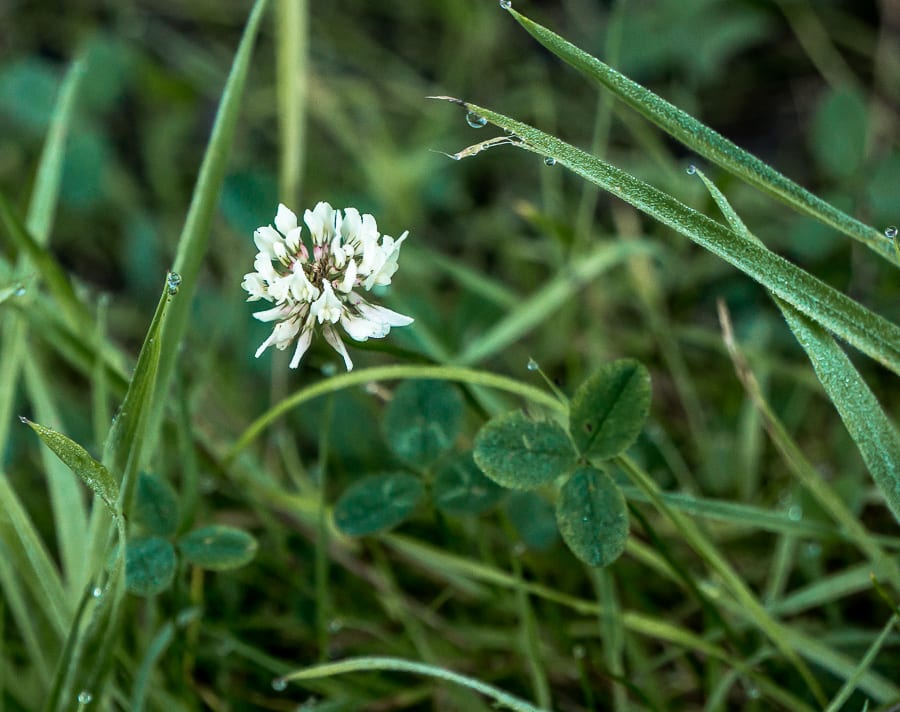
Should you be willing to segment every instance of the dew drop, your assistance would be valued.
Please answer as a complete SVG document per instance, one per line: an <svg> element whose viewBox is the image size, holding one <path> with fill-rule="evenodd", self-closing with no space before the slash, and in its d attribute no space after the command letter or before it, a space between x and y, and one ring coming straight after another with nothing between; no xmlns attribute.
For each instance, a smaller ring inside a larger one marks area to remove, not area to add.
<svg viewBox="0 0 900 712"><path fill-rule="evenodd" d="M788 511L788 518L792 521L796 522L801 520L803 513L801 505L792 505Z"/></svg>
<svg viewBox="0 0 900 712"><path fill-rule="evenodd" d="M15 289L14 294L16 297L20 297L26 295L26 288L21 286Z"/></svg>
<svg viewBox="0 0 900 712"><path fill-rule="evenodd" d="M516 557L521 557L525 555L527 551L527 548L523 542L517 542L514 546L512 552Z"/></svg>
<svg viewBox="0 0 900 712"><path fill-rule="evenodd" d="M686 172L688 175L692 175L696 174L696 167L692 164L686 168Z"/></svg>
<svg viewBox="0 0 900 712"><path fill-rule="evenodd" d="M179 273L170 272L167 277L167 290L169 294L173 296L178 293L182 278Z"/></svg>
<svg viewBox="0 0 900 712"><path fill-rule="evenodd" d="M586 654L586 650L584 646L580 645L573 646L572 653L573 657L580 660L585 658Z"/></svg>
<svg viewBox="0 0 900 712"><path fill-rule="evenodd" d="M314 696L310 696L300 705L296 708L298 712L305 712L316 709L318 706L318 699Z"/></svg>
<svg viewBox="0 0 900 712"><path fill-rule="evenodd" d="M884 231L885 236L891 239L897 238L898 234L898 228L894 225L887 227Z"/></svg>
<svg viewBox="0 0 900 712"><path fill-rule="evenodd" d="M549 156L544 158L544 164L548 166L554 166L557 162L555 158Z"/></svg>
<svg viewBox="0 0 900 712"><path fill-rule="evenodd" d="M81 705L87 705L93 700L93 696L88 690L83 690L78 693L77 698L77 702Z"/></svg>
<svg viewBox="0 0 900 712"><path fill-rule="evenodd" d="M499 0L499 4L502 9L510 9L512 5L512 4L511 0Z"/></svg>
<svg viewBox="0 0 900 712"><path fill-rule="evenodd" d="M531 358L527 361L527 370L532 371L536 371L540 369L538 362Z"/></svg>
<svg viewBox="0 0 900 712"><path fill-rule="evenodd" d="M466 115L466 121L469 126L473 128L480 128L484 127L487 123L487 119L469 110Z"/></svg>
<svg viewBox="0 0 900 712"><path fill-rule="evenodd" d="M280 692L284 691L287 687L287 681L283 678L279 677L272 680L271 686L276 692Z"/></svg>
<svg viewBox="0 0 900 712"><path fill-rule="evenodd" d="M333 619L328 622L328 628L329 632L333 633L337 633L343 629L343 622L339 619Z"/></svg>
<svg viewBox="0 0 900 712"><path fill-rule="evenodd" d="M755 685L747 685L747 694L749 698L754 699L758 699L761 695L759 688Z"/></svg>
<svg viewBox="0 0 900 712"><path fill-rule="evenodd" d="M817 542L810 542L806 547L804 552L805 556L809 559L814 559L818 558L821 554L822 549L821 545Z"/></svg>
<svg viewBox="0 0 900 712"><path fill-rule="evenodd" d="M92 591L92 596L95 598L101 598L103 594L103 589L99 587L95 587Z"/></svg>

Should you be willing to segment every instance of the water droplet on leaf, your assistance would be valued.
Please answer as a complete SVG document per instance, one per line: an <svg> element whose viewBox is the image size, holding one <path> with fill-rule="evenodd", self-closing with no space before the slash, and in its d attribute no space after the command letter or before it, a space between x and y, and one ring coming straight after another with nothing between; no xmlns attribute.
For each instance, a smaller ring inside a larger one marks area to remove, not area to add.
<svg viewBox="0 0 900 712"><path fill-rule="evenodd" d="M20 286L14 291L14 295L18 297L24 296L26 294L26 290L25 288Z"/></svg>
<svg viewBox="0 0 900 712"><path fill-rule="evenodd" d="M557 162L555 158L549 156L544 158L544 164L548 166L554 166Z"/></svg>
<svg viewBox="0 0 900 712"><path fill-rule="evenodd" d="M885 236L891 239L897 238L898 234L898 228L895 226L888 226L884 231Z"/></svg>
<svg viewBox="0 0 900 712"><path fill-rule="evenodd" d="M340 632L343 628L343 622L339 619L333 619L328 622L328 630L333 633Z"/></svg>
<svg viewBox="0 0 900 712"><path fill-rule="evenodd" d="M283 678L278 678L272 679L271 686L275 691L279 692L284 691L287 687L287 681Z"/></svg>
<svg viewBox="0 0 900 712"><path fill-rule="evenodd" d="M573 657L577 659L581 659L585 658L586 654L586 650L584 646L580 645L573 646L572 653Z"/></svg>
<svg viewBox="0 0 900 712"><path fill-rule="evenodd" d="M535 360L530 358L528 361L527 365L527 369L530 371L536 371L540 369L539 365Z"/></svg>
<svg viewBox="0 0 900 712"><path fill-rule="evenodd" d="M82 705L87 705L92 701L93 697L90 692L86 690L83 690L78 693L77 698L77 702Z"/></svg>
<svg viewBox="0 0 900 712"><path fill-rule="evenodd" d="M800 521L802 518L802 507L799 505L794 505L789 508L788 513L788 518L792 521Z"/></svg>
<svg viewBox="0 0 900 712"><path fill-rule="evenodd" d="M695 174L697 169L696 168L693 164L692 164L687 167L686 172L689 175L693 175Z"/></svg>
<svg viewBox="0 0 900 712"><path fill-rule="evenodd" d="M500 7L504 9L510 9L512 4L511 0L500 0L499 3Z"/></svg>
<svg viewBox="0 0 900 712"><path fill-rule="evenodd" d="M469 126L473 128L480 128L484 127L487 123L487 119L486 119L471 111L466 113L466 121Z"/></svg>
<svg viewBox="0 0 900 712"><path fill-rule="evenodd" d="M95 587L92 591L92 596L95 598L101 598L103 594L103 589L99 587Z"/></svg>

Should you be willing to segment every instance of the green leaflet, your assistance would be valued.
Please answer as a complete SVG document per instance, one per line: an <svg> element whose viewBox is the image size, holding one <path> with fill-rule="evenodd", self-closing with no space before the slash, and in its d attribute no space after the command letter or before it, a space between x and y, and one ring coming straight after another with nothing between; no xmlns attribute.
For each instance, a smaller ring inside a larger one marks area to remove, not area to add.
<svg viewBox="0 0 900 712"><path fill-rule="evenodd" d="M776 197L797 210L811 216L861 242L889 261L900 264L893 252L890 242L877 230L851 217L809 192L754 156L657 95L621 74L594 57L573 45L558 35L511 9L512 16L540 43L570 65L599 82L624 102L688 147L742 179ZM476 109L479 115L492 119Z"/></svg>
<svg viewBox="0 0 900 712"><path fill-rule="evenodd" d="M222 571L237 568L248 563L255 557L258 547L256 539L248 533L235 527L220 525L213 525L191 531L178 540L178 547L186 562L211 570Z"/></svg>

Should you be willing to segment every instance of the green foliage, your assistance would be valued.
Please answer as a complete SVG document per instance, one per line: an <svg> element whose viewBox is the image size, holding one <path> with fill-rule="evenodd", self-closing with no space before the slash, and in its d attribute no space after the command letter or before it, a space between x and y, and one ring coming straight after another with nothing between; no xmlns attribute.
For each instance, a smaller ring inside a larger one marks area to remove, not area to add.
<svg viewBox="0 0 900 712"><path fill-rule="evenodd" d="M117 482L103 464L92 457L83 447L64 435L22 417L21 421L31 427L45 445L53 451L66 466L90 488L104 503L113 514L118 513L119 488Z"/></svg>
<svg viewBox="0 0 900 712"><path fill-rule="evenodd" d="M528 491L515 491L506 499L505 510L520 540L530 549L541 551L549 550L559 539L559 533L553 505L537 493Z"/></svg>
<svg viewBox="0 0 900 712"><path fill-rule="evenodd" d="M177 542L178 548L186 562L209 570L224 571L238 568L247 564L255 557L258 546L256 539L248 533L235 527L220 525L214 525L196 529L182 536Z"/></svg>
<svg viewBox="0 0 900 712"><path fill-rule="evenodd" d="M533 489L549 483L564 474L575 465L575 453L566 431L557 422L541 417L533 417L522 411L513 411L492 419L480 429L475 441L474 460L485 474L500 485L514 489Z"/></svg>
<svg viewBox="0 0 900 712"><path fill-rule="evenodd" d="M169 13L117 11L112 24L76 6L36 0L4 10L7 53L0 62L0 666L0 708L191 710L197 698L238 708L405 709L685 709L831 710L888 708L900 698L896 639L898 434L896 282L900 246L884 230L897 223L899 88L884 49L891 27L852 3L730 3L725 0L567 1L542 14L558 34L496 4L275 0L269 6L184 4ZM301 214L320 200L356 207L409 234L395 282L376 301L417 318L411 328L355 346L353 372L334 374L328 346L315 342L297 372L251 355L269 326L251 320L238 284L253 260L252 229L269 222L279 200ZM421 100L435 89L493 100L534 127L485 110L483 115L510 131L459 152L479 159L456 163L438 154L476 134L458 114ZM525 430L551 428L558 462L535 473L515 418ZM482 472L472 454L490 433L506 438L489 465L528 491L502 485ZM328 535L343 509L350 527L375 523L366 542ZM14 419L22 412L48 430L63 459ZM532 42L522 29L601 86L597 99L583 80ZM685 149L716 164L687 178ZM175 295L163 283L170 265L183 280ZM372 487L372 473L390 473L388 488ZM267 47L251 51L262 22Z"/></svg>
<svg viewBox="0 0 900 712"><path fill-rule="evenodd" d="M334 507L333 515L335 524L341 532L350 536L361 536L391 529L405 520L424 496L424 489L419 478L407 473L386 473L388 474L367 476L357 481L341 495Z"/></svg>
<svg viewBox="0 0 900 712"><path fill-rule="evenodd" d="M812 123L810 136L811 148L816 159L824 172L836 178L847 178L857 172L862 166L866 156L869 120L865 98L857 90L847 88L830 91L823 99L817 110Z"/></svg>
<svg viewBox="0 0 900 712"><path fill-rule="evenodd" d="M152 596L160 594L171 586L175 575L177 562L174 548L170 542L162 538L153 536L129 541L126 551L126 587L129 592L141 596Z"/></svg>
<svg viewBox="0 0 900 712"><path fill-rule="evenodd" d="M392 451L407 464L417 468L426 467L452 447L460 431L463 411L462 400L457 389L445 381L424 380L403 383L396 390L385 412L383 423L384 436Z"/></svg>
<svg viewBox="0 0 900 712"><path fill-rule="evenodd" d="M629 531L628 514L624 498L620 489L606 473L593 467L581 467L574 472L562 488L556 504L556 518L562 538L577 557L589 565L598 567L607 566L617 559L624 551Z"/></svg>
<svg viewBox="0 0 900 712"><path fill-rule="evenodd" d="M472 453L468 452L459 455L442 467L436 475L432 489L432 497L436 508L450 514L482 514L497 504L503 496L504 490L482 474L473 459Z"/></svg>
<svg viewBox="0 0 900 712"><path fill-rule="evenodd" d="M622 453L634 443L641 431L649 413L651 395L650 374L643 365L632 359L622 359L606 365L597 371L576 390L570 405L569 429L576 447L581 455L586 458L609 459Z"/></svg>
<svg viewBox="0 0 900 712"><path fill-rule="evenodd" d="M132 511L132 522L136 525L144 528L148 533L162 537L168 537L173 535L177 528L179 520L178 496L174 488L168 481L147 472L141 472L138 479L134 503Z"/></svg>

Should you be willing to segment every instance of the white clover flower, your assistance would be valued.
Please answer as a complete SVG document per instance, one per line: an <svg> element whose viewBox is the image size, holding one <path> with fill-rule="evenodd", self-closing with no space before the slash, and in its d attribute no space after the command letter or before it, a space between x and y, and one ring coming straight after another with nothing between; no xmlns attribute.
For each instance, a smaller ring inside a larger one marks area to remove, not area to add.
<svg viewBox="0 0 900 712"><path fill-rule="evenodd" d="M354 207L336 211L326 202L319 202L312 211L306 210L303 218L310 234L312 253L302 239L302 229L295 213L280 203L273 224L258 228L253 236L258 252L254 261L254 271L245 275L241 286L249 295L247 301L265 300L274 303L275 307L253 314L259 321L276 322L272 334L256 350L257 358L271 345L283 351L297 340L289 368L296 368L310 345L315 327L319 326L325 339L343 359L348 372L354 367L336 326L340 325L353 340L360 341L387 336L391 328L411 324L413 319L386 308L368 303L355 289L369 290L374 286L388 285L397 269L399 250L408 233L404 232L397 240L388 235L380 236L375 219L369 214L361 215Z"/></svg>

